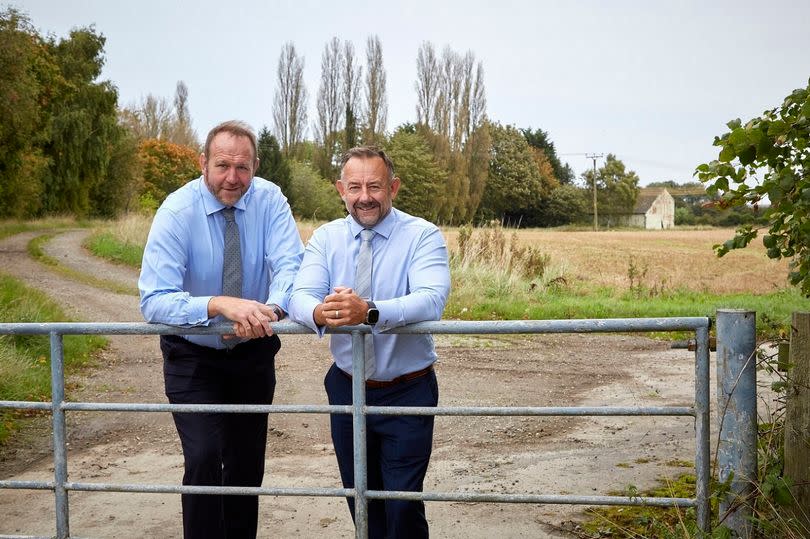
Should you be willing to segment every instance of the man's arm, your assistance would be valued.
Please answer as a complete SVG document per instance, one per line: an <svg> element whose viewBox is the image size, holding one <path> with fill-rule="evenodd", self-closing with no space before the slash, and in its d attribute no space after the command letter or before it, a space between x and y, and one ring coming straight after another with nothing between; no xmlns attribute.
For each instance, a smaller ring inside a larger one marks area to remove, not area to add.
<svg viewBox="0 0 810 539"><path fill-rule="evenodd" d="M309 327L322 336L326 326L318 321L322 318L316 319L316 310L330 290L331 281L327 265L325 248L324 243L326 234L318 229L313 235L307 244L299 271L295 279L289 306L289 314L291 319Z"/></svg>
<svg viewBox="0 0 810 539"><path fill-rule="evenodd" d="M155 215L145 247L139 280L140 302L141 312L147 322L186 326L207 325L209 321L208 305L212 296L193 297L182 288L188 260L188 226L171 211L161 208Z"/></svg>

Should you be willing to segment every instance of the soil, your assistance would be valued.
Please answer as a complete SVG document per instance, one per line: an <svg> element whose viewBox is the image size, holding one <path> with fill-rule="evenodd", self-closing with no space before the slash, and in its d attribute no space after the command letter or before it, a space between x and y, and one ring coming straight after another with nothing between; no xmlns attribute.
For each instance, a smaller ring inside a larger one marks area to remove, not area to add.
<svg viewBox="0 0 810 539"><path fill-rule="evenodd" d="M430 491L600 495L615 494L633 486L642 489L657 485L657 480L691 471L682 464L694 461L693 421L688 417L439 417L436 421L434 451L424 488ZM694 397L694 354L641 335L600 335L486 336L437 336L440 405L547 406L650 405L688 405ZM180 484L182 474L182 453L169 413L68 412L70 481L92 482ZM583 536L577 523L587 518L581 506L559 505L428 502L427 513L434 538L554 538ZM70 492L70 534L92 538L182 537L180 495ZM95 367L69 377L69 401L164 402L161 359L155 336L111 336ZM327 416L319 414L272 414L264 486L293 487L340 487L339 478L329 436ZM0 241L0 270L51 296L73 319L98 322L141 322L137 297L103 291L69 279L28 257L25 245L38 233L23 233ZM264 497L260 501L260 537L300 538L339 538L355 536L344 499L325 497ZM283 335L277 366L276 403L327 404L321 380L331 362L326 340L307 335ZM54 480L49 425L44 417L33 421L0 451L0 480ZM0 534L54 535L54 494L45 491L1 489L0 494ZM68 267L133 286L138 272L95 259L81 247L86 230L59 233L45 245L46 253Z"/></svg>

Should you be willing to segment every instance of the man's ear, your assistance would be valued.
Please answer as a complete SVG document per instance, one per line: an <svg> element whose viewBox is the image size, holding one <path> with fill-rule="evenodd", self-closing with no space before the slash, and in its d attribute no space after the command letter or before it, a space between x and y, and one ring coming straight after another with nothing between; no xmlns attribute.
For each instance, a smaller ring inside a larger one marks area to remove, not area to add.
<svg viewBox="0 0 810 539"><path fill-rule="evenodd" d="M339 179L335 181L335 186L341 198L343 198L345 194L345 186L342 181Z"/></svg>
<svg viewBox="0 0 810 539"><path fill-rule="evenodd" d="M201 153L199 157L199 161L200 169L202 173L205 173L206 169L206 158L204 153Z"/></svg>
<svg viewBox="0 0 810 539"><path fill-rule="evenodd" d="M396 177L391 180L390 186L391 190L391 197L393 200L396 196L399 188L400 188L401 182L400 178Z"/></svg>

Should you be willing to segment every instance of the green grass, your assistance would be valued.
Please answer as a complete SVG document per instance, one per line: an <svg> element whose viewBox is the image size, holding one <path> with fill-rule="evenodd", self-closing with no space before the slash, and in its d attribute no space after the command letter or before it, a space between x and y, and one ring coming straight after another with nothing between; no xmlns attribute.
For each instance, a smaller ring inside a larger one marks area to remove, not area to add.
<svg viewBox="0 0 810 539"><path fill-rule="evenodd" d="M135 268L139 268L142 260L144 247L127 242L120 242L110 231L101 231L95 233L88 237L84 245L93 255L121 264Z"/></svg>
<svg viewBox="0 0 810 539"><path fill-rule="evenodd" d="M669 538L687 539L699 536L694 509L667 508L638 506L618 506L592 509L587 510L591 518L581 525L588 537L637 538ZM658 479L658 486L642 492L630 486L626 492L611 492L610 495L656 497L676 497L693 498L695 494L695 476L691 474L682 474L673 479ZM717 515L716 507L711 514Z"/></svg>
<svg viewBox="0 0 810 539"><path fill-rule="evenodd" d="M50 400L50 362L49 337L45 335L1 335L0 340L0 400L21 400L44 401ZM0 274L0 322L8 323L69 321L64 312L44 294L6 275ZM64 356L66 373L70 373L91 364L95 352L106 345L107 339L97 336L76 336L66 335L64 339ZM0 411L0 444L4 441L12 431L19 427L20 419L33 414L25 411L5 409Z"/></svg>
<svg viewBox="0 0 810 539"><path fill-rule="evenodd" d="M51 233L46 233L33 238L28 244L27 248L30 255L37 260L69 278L97 288L104 289L115 293L131 295L138 295L138 291L136 287L123 285L117 282L95 277L91 275L60 264L59 261L47 255L43 249L43 245L56 235Z"/></svg>
<svg viewBox="0 0 810 539"><path fill-rule="evenodd" d="M472 320L491 320L575 319L594 318L639 318L713 316L718 308L737 308L757 311L757 334L766 335L788 328L793 312L810 310L810 300L802 296L797 288L787 288L766 294L730 294L722 295L690 291L673 291L652 295L634 290L617 290L606 287L579 288L555 285L546 288L537 282L516 278L504 279L490 276L487 280L478 278L469 271L460 271L453 269L453 289L444 314L445 318Z"/></svg>

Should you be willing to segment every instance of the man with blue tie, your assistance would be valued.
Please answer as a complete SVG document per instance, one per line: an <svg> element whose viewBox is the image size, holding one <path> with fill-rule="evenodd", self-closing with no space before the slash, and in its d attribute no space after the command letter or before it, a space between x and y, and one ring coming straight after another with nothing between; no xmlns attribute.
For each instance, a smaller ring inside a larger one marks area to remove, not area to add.
<svg viewBox="0 0 810 539"><path fill-rule="evenodd" d="M272 404L275 386L274 358L281 345L270 324L284 317L294 279L304 250L288 202L277 185L253 175L258 165L256 137L251 128L242 122L228 121L210 130L199 160L202 176L189 182L168 196L156 213L144 251L139 285L142 311L146 321L189 327L228 321L233 322L234 335L161 335L166 395L171 403ZM267 435L268 414L206 413L173 413L184 456L184 485L261 486L263 476ZM182 495L184 537L188 539L253 539L257 536L258 496Z"/></svg>
<svg viewBox="0 0 810 539"><path fill-rule="evenodd" d="M289 305L291 318L323 335L326 328L362 324L371 325L373 338L367 340L366 401L369 406L437 406L438 388L433 365L437 358L431 335L386 334L389 329L423 321L440 319L450 290L450 277L447 249L442 234L435 225L391 207L402 181L395 175L392 161L383 151L372 147L357 147L345 153L336 187L350 215L319 227L308 243ZM432 449L434 416L395 416L371 415L367 417L368 489L421 492ZM398 500L369 500L369 538L428 538L428 526L423 502ZM334 361L324 380L330 405L352 404L351 378L352 366L351 336L334 334L329 342ZM352 416L345 414L331 414L331 434L343 484L347 488L354 487ZM349 497L349 508L354 517L354 499Z"/></svg>

